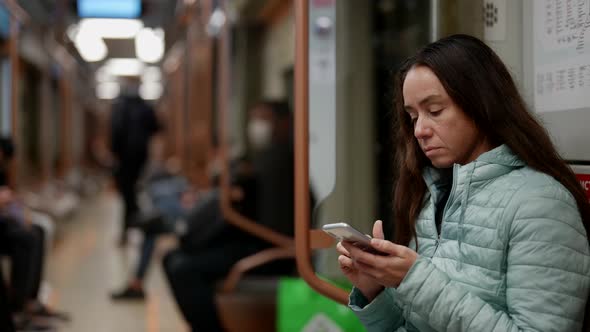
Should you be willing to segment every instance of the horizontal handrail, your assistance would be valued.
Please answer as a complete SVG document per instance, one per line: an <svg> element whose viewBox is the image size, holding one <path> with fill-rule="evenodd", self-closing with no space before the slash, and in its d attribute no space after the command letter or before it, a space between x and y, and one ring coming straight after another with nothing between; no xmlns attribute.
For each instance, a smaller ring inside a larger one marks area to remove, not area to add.
<svg viewBox="0 0 590 332"><path fill-rule="evenodd" d="M230 272L224 282L222 288L222 293L228 293L234 291L236 288L238 283L246 272L255 268L276 260L289 258L293 258L295 254L294 248L286 248L274 247L272 248L266 249L250 256L244 258L234 264Z"/></svg>

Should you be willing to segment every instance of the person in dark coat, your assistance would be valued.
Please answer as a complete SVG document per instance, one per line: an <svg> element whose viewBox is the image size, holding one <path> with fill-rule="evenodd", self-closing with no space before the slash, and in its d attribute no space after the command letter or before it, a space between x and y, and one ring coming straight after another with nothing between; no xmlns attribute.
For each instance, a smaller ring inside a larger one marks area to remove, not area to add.
<svg viewBox="0 0 590 332"><path fill-rule="evenodd" d="M113 173L116 186L122 198L124 206L123 225L120 240L120 245L126 245L127 233L133 218L138 209L136 200L136 186L148 158L148 146L150 140L160 129L154 109L137 94L136 84L130 81L123 94L114 102L111 119L111 150L116 160Z"/></svg>

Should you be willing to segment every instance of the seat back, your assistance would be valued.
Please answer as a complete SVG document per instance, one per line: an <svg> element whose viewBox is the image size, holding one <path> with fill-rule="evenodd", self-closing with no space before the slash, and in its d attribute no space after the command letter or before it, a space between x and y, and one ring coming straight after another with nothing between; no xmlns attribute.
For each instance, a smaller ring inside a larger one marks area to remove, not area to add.
<svg viewBox="0 0 590 332"><path fill-rule="evenodd" d="M271 332L276 330L276 319L277 291L279 279L271 277L250 276L241 280L237 288L232 293L218 293L216 299L219 316L223 325L227 331L254 332Z"/></svg>

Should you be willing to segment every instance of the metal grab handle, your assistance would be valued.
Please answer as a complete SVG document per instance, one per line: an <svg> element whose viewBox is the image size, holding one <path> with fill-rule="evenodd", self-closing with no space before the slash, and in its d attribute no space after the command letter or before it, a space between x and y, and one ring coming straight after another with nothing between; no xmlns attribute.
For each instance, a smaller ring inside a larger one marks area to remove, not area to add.
<svg viewBox="0 0 590 332"><path fill-rule="evenodd" d="M224 282L222 288L222 293L228 293L232 292L236 289L239 282L242 278L244 274L248 271L265 264L271 262L281 259L291 258L295 256L294 247L287 248L273 247L264 250L250 256L245 257L234 264L230 272Z"/></svg>
<svg viewBox="0 0 590 332"><path fill-rule="evenodd" d="M220 178L221 188L221 208L222 214L227 222L278 247L293 247L294 243L292 238L281 234L269 228L257 223L242 215L232 207L230 197L230 183L227 133L228 133L227 123L228 117L228 103L230 96L229 92L230 56L229 24L227 22L223 27L219 37L219 44L218 61L219 65L218 78L218 94L219 116L219 122L218 126L220 134L219 138L220 146L220 158L222 161L222 170ZM219 6L224 7L226 1L220 1Z"/></svg>
<svg viewBox="0 0 590 332"><path fill-rule="evenodd" d="M309 181L309 117L308 113L309 97L309 35L309 28L308 24L309 18L309 0L295 0L296 41L295 76L295 198L295 241L297 266L299 273L312 288L322 294L345 305L348 301L348 292L318 278L313 269L311 262L310 232Z"/></svg>

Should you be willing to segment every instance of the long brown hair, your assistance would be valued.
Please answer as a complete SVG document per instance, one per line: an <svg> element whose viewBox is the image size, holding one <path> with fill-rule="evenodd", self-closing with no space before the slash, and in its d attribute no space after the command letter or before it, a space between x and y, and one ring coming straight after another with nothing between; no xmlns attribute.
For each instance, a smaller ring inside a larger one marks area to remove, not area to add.
<svg viewBox="0 0 590 332"><path fill-rule="evenodd" d="M423 204L426 188L421 172L430 162L422 152L414 136L413 124L405 111L402 89L407 73L415 66L426 66L434 72L451 98L475 123L479 130L483 132L493 146L505 144L523 161L530 167L553 177L569 190L576 200L587 234L589 233L590 207L582 187L571 170L558 154L546 131L528 110L508 70L498 56L482 41L474 37L466 35L454 35L439 40L424 47L415 55L404 62L397 75L394 88L394 103L396 119L394 130L397 134L396 161L396 183L394 197L395 242L408 245L411 239L416 238L415 222Z"/></svg>

